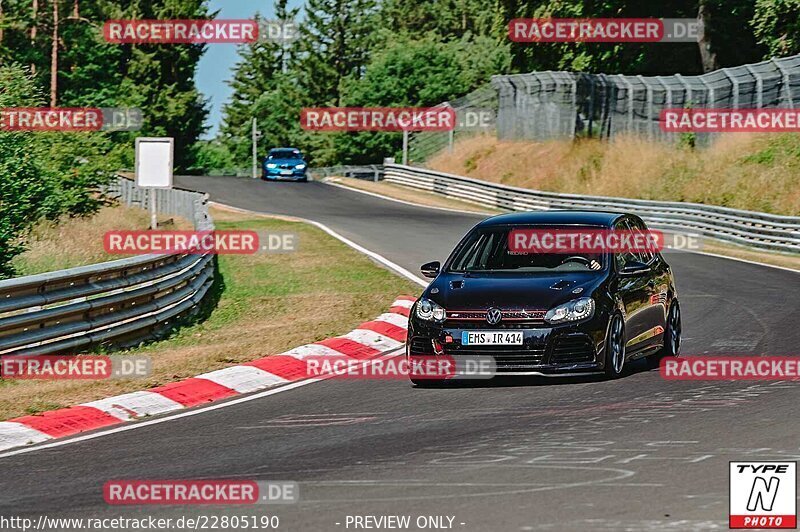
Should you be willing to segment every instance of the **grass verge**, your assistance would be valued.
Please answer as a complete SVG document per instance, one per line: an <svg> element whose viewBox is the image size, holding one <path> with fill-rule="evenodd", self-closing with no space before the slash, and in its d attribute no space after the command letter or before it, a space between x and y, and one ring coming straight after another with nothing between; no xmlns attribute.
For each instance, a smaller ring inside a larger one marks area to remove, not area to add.
<svg viewBox="0 0 800 532"><path fill-rule="evenodd" d="M145 379L131 380L76 381L5 381L0 387L0 419L64 407L122 393L147 389L216 369L283 352L294 347L344 333L387 310L397 295L419 293L418 286L376 265L369 259L318 229L307 224L213 209L212 215L219 230L240 229L274 232L290 232L298 235L299 251L282 254L232 255L219 256L219 270L224 288L217 306L204 322L178 330L171 337L124 353L149 355L152 360L152 375Z"/></svg>
<svg viewBox="0 0 800 532"><path fill-rule="evenodd" d="M592 139L542 141L502 141L486 136L471 137L458 142L452 152L445 150L428 161L427 166L435 170L472 177L498 183L553 192L702 203L777 214L800 215L800 135L794 133L778 134L723 134L711 147L695 149L666 143L649 142L645 139L619 136L608 142Z"/></svg>
<svg viewBox="0 0 800 532"><path fill-rule="evenodd" d="M26 251L14 258L11 263L18 276L30 275L92 264L124 258L126 255L111 255L106 253L103 246L103 239L106 232L113 230L144 230L150 228L150 214L145 210L123 206L113 206L100 209L94 216L75 218L65 217L55 221L45 220L33 227L24 240ZM190 223L185 220L161 216L158 223L165 229L191 229Z"/></svg>

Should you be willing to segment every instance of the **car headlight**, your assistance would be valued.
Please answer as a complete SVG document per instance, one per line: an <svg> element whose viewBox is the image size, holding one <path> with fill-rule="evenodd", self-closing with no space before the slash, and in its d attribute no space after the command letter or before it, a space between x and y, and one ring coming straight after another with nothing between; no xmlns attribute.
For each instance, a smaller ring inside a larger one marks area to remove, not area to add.
<svg viewBox="0 0 800 532"><path fill-rule="evenodd" d="M299 164L295 166L295 169L297 169L301 170L306 168L306 165L304 164Z"/></svg>
<svg viewBox="0 0 800 532"><path fill-rule="evenodd" d="M421 298L417 304L416 309L416 314L418 318L428 321L444 321L446 313L444 308L432 301L424 298Z"/></svg>
<svg viewBox="0 0 800 532"><path fill-rule="evenodd" d="M272 169L277 167L277 164L273 163L269 163L265 166L268 168Z"/></svg>
<svg viewBox="0 0 800 532"><path fill-rule="evenodd" d="M548 311L545 315L545 321L552 323L561 323L587 319L593 316L595 308L595 303L593 299L588 297L573 300L553 308Z"/></svg>

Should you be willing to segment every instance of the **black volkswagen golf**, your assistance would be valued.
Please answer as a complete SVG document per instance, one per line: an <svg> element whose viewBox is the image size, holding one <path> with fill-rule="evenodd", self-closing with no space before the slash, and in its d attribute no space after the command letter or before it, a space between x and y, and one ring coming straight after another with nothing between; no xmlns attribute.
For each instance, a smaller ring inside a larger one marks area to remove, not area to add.
<svg viewBox="0 0 800 532"><path fill-rule="evenodd" d="M681 337L681 315L672 271L658 250L650 248L636 251L584 253L518 253L509 246L509 234L521 230L622 231L636 234L649 232L645 224L638 216L618 213L570 211L546 211L499 215L480 222L461 240L445 263L431 262L421 267L423 275L434 279L411 309L406 350L408 357L492 357L498 374L560 376L603 372L610 378L618 378L629 360L644 357L656 362L663 356L675 356L679 353ZM431 379L411 379L418 384L430 384Z"/></svg>

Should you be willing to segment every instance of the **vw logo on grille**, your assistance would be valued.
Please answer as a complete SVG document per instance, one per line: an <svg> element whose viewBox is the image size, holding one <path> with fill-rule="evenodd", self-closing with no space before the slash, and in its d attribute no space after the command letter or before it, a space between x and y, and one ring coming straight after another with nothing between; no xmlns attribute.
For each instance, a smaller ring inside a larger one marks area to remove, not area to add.
<svg viewBox="0 0 800 532"><path fill-rule="evenodd" d="M486 321L491 325L495 325L500 322L502 318L502 314L499 308L489 308L486 314Z"/></svg>

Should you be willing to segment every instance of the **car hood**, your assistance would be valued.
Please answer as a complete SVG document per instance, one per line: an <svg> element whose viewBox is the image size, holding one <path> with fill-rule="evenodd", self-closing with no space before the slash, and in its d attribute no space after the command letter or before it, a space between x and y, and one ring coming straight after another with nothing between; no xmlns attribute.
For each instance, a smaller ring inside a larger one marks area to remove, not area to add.
<svg viewBox="0 0 800 532"><path fill-rule="evenodd" d="M527 275L515 274L441 274L426 290L424 295L449 310L475 310L493 307L504 309L548 309L575 298L588 296L594 293L606 277L605 272L558 272L560 273Z"/></svg>

